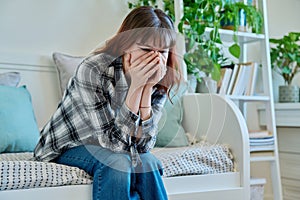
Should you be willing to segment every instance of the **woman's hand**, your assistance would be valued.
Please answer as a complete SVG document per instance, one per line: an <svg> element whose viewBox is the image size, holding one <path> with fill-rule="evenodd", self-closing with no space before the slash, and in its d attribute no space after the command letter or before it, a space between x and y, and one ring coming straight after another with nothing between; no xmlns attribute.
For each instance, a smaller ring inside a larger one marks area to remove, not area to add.
<svg viewBox="0 0 300 200"><path fill-rule="evenodd" d="M131 83L130 87L136 88L143 88L148 82L149 84L149 78L154 79L150 81L153 82L158 80L158 76L154 74L162 74L157 72L161 71L160 70L160 60L159 53L152 51L146 53L140 57L135 60L131 63L131 58L130 54L126 54L124 57L124 61L125 69L126 74L129 75L130 79L131 79Z"/></svg>
<svg viewBox="0 0 300 200"><path fill-rule="evenodd" d="M158 63L157 64L158 70L148 79L147 84L148 85L152 86L156 85L159 81L163 79L163 78L166 74L167 70L166 63L166 59L158 53L159 54L159 58L160 58Z"/></svg>
<svg viewBox="0 0 300 200"><path fill-rule="evenodd" d="M126 100L126 104L131 111L135 113L138 113L142 96L142 93L144 88L147 83L148 79L157 71L158 67L157 62L158 64L159 60L158 54L153 51L145 54L144 54L132 62L131 63L131 58L130 54L125 54L124 57L124 63L123 61L126 76L128 76L131 80L130 86L127 95ZM149 97L151 97L150 94Z"/></svg>

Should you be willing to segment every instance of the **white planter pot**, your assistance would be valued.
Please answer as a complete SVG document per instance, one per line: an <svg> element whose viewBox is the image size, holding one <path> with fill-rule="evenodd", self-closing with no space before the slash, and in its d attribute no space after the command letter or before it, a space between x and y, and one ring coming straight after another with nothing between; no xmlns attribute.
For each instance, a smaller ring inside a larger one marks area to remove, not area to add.
<svg viewBox="0 0 300 200"><path fill-rule="evenodd" d="M200 93L217 93L217 81L214 80L209 77L203 77L201 83L198 83L196 91Z"/></svg>

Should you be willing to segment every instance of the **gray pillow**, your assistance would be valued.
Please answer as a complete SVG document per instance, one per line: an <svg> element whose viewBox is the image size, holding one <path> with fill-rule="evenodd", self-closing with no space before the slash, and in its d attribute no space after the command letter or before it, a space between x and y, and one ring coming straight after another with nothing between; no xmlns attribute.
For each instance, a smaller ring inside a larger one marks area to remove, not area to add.
<svg viewBox="0 0 300 200"><path fill-rule="evenodd" d="M20 81L21 77L19 72L8 72L4 73L0 73L0 85L8 86L17 87Z"/></svg>
<svg viewBox="0 0 300 200"><path fill-rule="evenodd" d="M74 74L79 64L83 61L84 57L77 56L73 56L62 53L54 52L52 55L54 62L57 68L59 77L61 93L63 95L64 92L67 86L69 80Z"/></svg>

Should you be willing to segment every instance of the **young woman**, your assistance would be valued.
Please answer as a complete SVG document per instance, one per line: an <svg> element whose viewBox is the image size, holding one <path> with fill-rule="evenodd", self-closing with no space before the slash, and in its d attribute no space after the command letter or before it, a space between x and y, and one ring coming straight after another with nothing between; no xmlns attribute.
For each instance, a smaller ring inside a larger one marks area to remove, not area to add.
<svg viewBox="0 0 300 200"><path fill-rule="evenodd" d="M162 108L168 96L168 92L172 86L178 83L180 79L180 75L175 57L175 44L176 36L172 20L161 10L150 7L140 7L131 11L125 19L116 35L107 42L105 46L95 51L78 66L75 76L71 79L57 110L41 132L41 136L34 153L36 161L50 161L71 166L77 166L93 176L93 200L100 200L145 199L158 200L168 199L161 177L162 173L161 164L149 151L155 145L157 130L157 124L160 118Z"/></svg>

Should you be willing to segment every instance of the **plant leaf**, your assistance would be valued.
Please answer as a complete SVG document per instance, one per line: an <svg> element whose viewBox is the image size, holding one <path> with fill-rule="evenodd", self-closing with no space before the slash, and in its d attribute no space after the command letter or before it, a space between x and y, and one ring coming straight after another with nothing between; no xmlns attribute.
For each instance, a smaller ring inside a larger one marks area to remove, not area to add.
<svg viewBox="0 0 300 200"><path fill-rule="evenodd" d="M213 63L213 69L211 73L211 75L212 79L217 81L220 80L221 73L220 72L220 65L216 63Z"/></svg>
<svg viewBox="0 0 300 200"><path fill-rule="evenodd" d="M239 45L235 43L234 45L233 43L233 45L229 47L229 51L232 55L238 59L240 56L240 46Z"/></svg>

